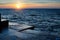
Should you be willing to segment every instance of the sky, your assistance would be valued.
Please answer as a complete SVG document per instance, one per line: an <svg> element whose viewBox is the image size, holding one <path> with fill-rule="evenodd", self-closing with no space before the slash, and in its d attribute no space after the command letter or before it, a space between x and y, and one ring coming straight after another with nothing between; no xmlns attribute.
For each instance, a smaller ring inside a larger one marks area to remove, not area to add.
<svg viewBox="0 0 60 40"><path fill-rule="evenodd" d="M0 3L14 3L18 1L20 1L26 3L41 3L46 2L44 3L51 2L57 2L55 3L60 2L60 0L0 0Z"/></svg>
<svg viewBox="0 0 60 40"><path fill-rule="evenodd" d="M13 8L15 6L12 6L16 3L21 2L19 3L24 3L25 7L28 8L26 7L31 8L60 8L60 0L0 0L0 8Z"/></svg>

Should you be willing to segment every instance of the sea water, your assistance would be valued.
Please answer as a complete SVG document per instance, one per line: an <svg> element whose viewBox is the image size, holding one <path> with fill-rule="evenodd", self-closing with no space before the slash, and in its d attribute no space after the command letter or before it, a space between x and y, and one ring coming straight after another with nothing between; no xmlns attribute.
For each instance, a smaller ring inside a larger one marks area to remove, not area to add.
<svg viewBox="0 0 60 40"><path fill-rule="evenodd" d="M20 38L25 39L26 38L27 40L58 40L57 38L58 38L58 36L56 36L56 35L59 35L60 32L60 9L41 9L40 7L39 9L20 9L20 10L16 10L16 9L0 9L0 13L1 13L2 17L1 17L2 19L8 19L9 20L9 22L15 22L15 23L19 23L19 24L26 24L26 25L31 25L31 26L34 26L35 27L34 30L26 30L26 31L24 31L21 33L20 34L18 33L16 35L19 36ZM51 36L48 34L49 30L51 28L52 25L55 28L53 29L54 31L53 32L51 31L50 32L52 32L51 34L55 35L55 36ZM28 36L26 36L26 35L29 35L30 34L30 36L29 37L31 37L32 39L27 38ZM44 34L47 34L48 36L46 36ZM24 35L25 35L25 38L24 38ZM57 29L56 27L58 27ZM19 35L21 35L20 37ZM43 34L44 36L42 36ZM58 25L58 26L55 25ZM55 34L55 33L57 33ZM33 36L33 38L32 37ZM16 33L16 32L15 32ZM25 33L25 34L24 34ZM27 33L27 34L26 34ZM18 34L18 35L17 35ZM31 35L32 35L32 36ZM42 38L43 37L43 38Z"/></svg>

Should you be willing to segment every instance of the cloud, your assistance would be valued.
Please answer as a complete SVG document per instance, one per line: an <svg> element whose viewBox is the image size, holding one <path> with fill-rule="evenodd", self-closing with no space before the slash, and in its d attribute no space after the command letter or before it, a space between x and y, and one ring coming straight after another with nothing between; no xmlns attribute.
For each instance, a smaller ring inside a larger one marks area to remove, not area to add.
<svg viewBox="0 0 60 40"><path fill-rule="evenodd" d="M23 2L28 3L42 3L53 2L60 2L60 0L22 0Z"/></svg>
<svg viewBox="0 0 60 40"><path fill-rule="evenodd" d="M0 0L0 3L13 3L17 1L18 0Z"/></svg>
<svg viewBox="0 0 60 40"><path fill-rule="evenodd" d="M60 2L60 0L0 0L0 3L15 3L19 1L19 2L26 3L44 3L55 2Z"/></svg>
<svg viewBox="0 0 60 40"><path fill-rule="evenodd" d="M46 4L48 3L42 4L43 3L39 4L34 4L30 3L32 4L23 4L23 8L60 8L60 4L58 3L50 3ZM3 4L5 5L0 5L0 8L16 8L15 5L16 4Z"/></svg>

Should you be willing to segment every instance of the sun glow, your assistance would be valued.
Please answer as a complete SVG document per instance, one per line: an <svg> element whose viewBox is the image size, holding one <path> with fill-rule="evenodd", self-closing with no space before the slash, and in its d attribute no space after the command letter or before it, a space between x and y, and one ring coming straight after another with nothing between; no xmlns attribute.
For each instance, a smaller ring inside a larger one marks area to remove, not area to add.
<svg viewBox="0 0 60 40"><path fill-rule="evenodd" d="M18 9L22 8L22 4L18 3L16 5L17 10Z"/></svg>
<svg viewBox="0 0 60 40"><path fill-rule="evenodd" d="M15 5L17 6L15 7L20 8L20 5L18 4Z"/></svg>

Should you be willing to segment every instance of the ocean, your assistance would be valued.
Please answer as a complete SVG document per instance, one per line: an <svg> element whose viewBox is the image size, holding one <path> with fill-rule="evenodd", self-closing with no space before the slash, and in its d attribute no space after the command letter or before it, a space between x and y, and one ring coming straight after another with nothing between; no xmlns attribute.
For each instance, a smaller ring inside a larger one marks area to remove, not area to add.
<svg viewBox="0 0 60 40"><path fill-rule="evenodd" d="M57 36L56 35L60 35L59 33L60 33L60 9L41 9L41 8L38 8L38 9L20 9L20 10L17 10L17 9L0 9L1 17L2 19L6 19L9 20L9 22L15 22L15 23L19 23L20 24L30 25L36 27L34 28L34 31L32 30L30 32L27 32L27 33L30 33L32 36L30 36L31 38L30 39L29 38L27 38L28 36L25 35L25 38L24 38L24 36L21 35L22 37L18 36L24 40L28 39L27 40L58 40L59 39L60 40L60 37ZM54 34L54 35L50 35L49 33L48 36L46 36L44 34L47 34L48 32L52 34ZM23 32L23 33L26 33L26 32ZM45 32L42 34L42 32ZM38 33L41 33L41 34L38 34ZM33 35L34 37L32 38ZM29 31L28 29L27 31ZM31 34L30 32L32 32ZM35 33L34 35L33 33ZM57 34L55 35L55 33ZM44 35L43 37L42 35ZM40 32L40 31L42 31ZM51 32L52 32L52 33ZM21 33L20 33L21 34ZM34 36L35 35L35 36ZM26 38L26 39L25 38ZM32 39L31 38L32 38Z"/></svg>

